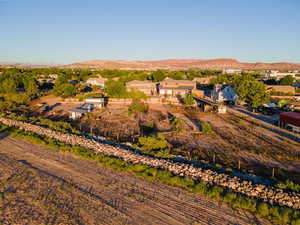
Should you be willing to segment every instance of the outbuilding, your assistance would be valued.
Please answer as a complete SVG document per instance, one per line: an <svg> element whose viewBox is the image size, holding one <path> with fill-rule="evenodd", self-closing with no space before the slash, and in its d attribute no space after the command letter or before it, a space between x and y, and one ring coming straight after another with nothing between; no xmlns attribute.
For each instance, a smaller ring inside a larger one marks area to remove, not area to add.
<svg viewBox="0 0 300 225"><path fill-rule="evenodd" d="M279 122L279 126L283 128L290 129L294 132L299 132L300 134L300 113L294 112L284 112L280 114Z"/></svg>

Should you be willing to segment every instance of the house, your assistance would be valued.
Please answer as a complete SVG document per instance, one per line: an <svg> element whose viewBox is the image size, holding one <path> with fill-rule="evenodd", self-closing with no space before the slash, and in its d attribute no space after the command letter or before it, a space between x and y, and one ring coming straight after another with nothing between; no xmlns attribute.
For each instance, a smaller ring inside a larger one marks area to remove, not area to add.
<svg viewBox="0 0 300 225"><path fill-rule="evenodd" d="M236 92L232 86L231 85L221 84L216 84L213 89L211 93L211 98L216 102L227 102L236 103L238 99L238 96Z"/></svg>
<svg viewBox="0 0 300 225"><path fill-rule="evenodd" d="M223 73L228 74L241 74L242 72L242 70L238 69L223 69Z"/></svg>
<svg viewBox="0 0 300 225"><path fill-rule="evenodd" d="M53 74L45 75L41 74L43 75L39 75L37 79L38 83L42 84L49 83L54 84L56 81L58 77L58 75L57 74Z"/></svg>
<svg viewBox="0 0 300 225"><path fill-rule="evenodd" d="M91 78L87 79L86 83L84 83L88 86L97 86L101 88L104 88L105 86L105 82L109 79L105 78L99 77L97 78Z"/></svg>
<svg viewBox="0 0 300 225"><path fill-rule="evenodd" d="M156 83L154 83L150 81L147 80L143 81L138 80L134 80L126 83L126 87L128 91L133 91L135 90L140 91L144 93L149 96L156 95L157 93L157 87Z"/></svg>
<svg viewBox="0 0 300 225"><path fill-rule="evenodd" d="M280 113L280 117L278 123L279 127L283 128L290 129L294 132L296 132L300 133L300 113L294 112L282 112L284 113Z"/></svg>
<svg viewBox="0 0 300 225"><path fill-rule="evenodd" d="M295 87L286 85L268 85L267 87L267 91L272 92L270 91L277 92L279 93L277 94L295 94Z"/></svg>
<svg viewBox="0 0 300 225"><path fill-rule="evenodd" d="M263 75L263 78L267 78L268 79L272 78L279 79L289 75L293 77L295 77L297 73L293 71L287 72L280 72L276 70L268 70L270 71L266 71Z"/></svg>
<svg viewBox="0 0 300 225"><path fill-rule="evenodd" d="M174 80L168 77L159 83L159 95L162 96L183 96L188 93L191 93L192 91L192 90L196 89L196 83L195 81L183 80Z"/></svg>
<svg viewBox="0 0 300 225"><path fill-rule="evenodd" d="M208 85L211 79L217 77L215 76L210 76L206 77L196 77L192 80L197 83L195 84L197 85Z"/></svg>
<svg viewBox="0 0 300 225"><path fill-rule="evenodd" d="M106 103L106 98L87 98L86 100L85 98L85 103L90 104L91 104L96 108L101 108L105 107Z"/></svg>

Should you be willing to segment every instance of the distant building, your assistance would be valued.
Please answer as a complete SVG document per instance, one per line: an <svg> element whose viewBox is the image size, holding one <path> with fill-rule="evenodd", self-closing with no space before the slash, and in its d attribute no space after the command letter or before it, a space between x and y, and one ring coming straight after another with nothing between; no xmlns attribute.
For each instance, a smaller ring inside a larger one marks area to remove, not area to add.
<svg viewBox="0 0 300 225"><path fill-rule="evenodd" d="M91 78L87 79L86 83L85 84L89 86L97 86L101 88L104 88L105 86L105 82L109 79L105 78L99 77L97 78Z"/></svg>
<svg viewBox="0 0 300 225"><path fill-rule="evenodd" d="M216 84L213 89L211 93L211 97L213 100L214 101L219 103L222 102L229 102L236 103L238 100L238 96L236 92L232 86L230 85L222 84L224 85L218 84Z"/></svg>
<svg viewBox="0 0 300 225"><path fill-rule="evenodd" d="M286 85L268 85L267 87L267 91L271 92L272 91L279 92L277 93L290 94L295 94L295 87Z"/></svg>
<svg viewBox="0 0 300 225"><path fill-rule="evenodd" d="M156 83L154 83L150 81L147 80L143 81L138 80L134 80L126 83L126 87L128 91L133 91L135 90L140 91L144 93L149 96L156 95L157 93L157 87Z"/></svg>
<svg viewBox="0 0 300 225"><path fill-rule="evenodd" d="M47 83L54 84L56 81L58 77L58 75L56 74L50 74L48 75L39 75L37 79L38 83L42 84Z"/></svg>
<svg viewBox="0 0 300 225"><path fill-rule="evenodd" d="M223 73L228 74L241 74L242 72L242 70L238 69L223 69Z"/></svg>
<svg viewBox="0 0 300 225"><path fill-rule="evenodd" d="M277 70L269 70L271 71L267 71L263 74L263 78L272 79L270 78L280 79L284 77L289 75L293 77L296 77L297 73L293 71L291 72L280 72Z"/></svg>
<svg viewBox="0 0 300 225"><path fill-rule="evenodd" d="M191 93L192 91L192 90L196 89L196 83L195 81L183 80L174 80L168 77L159 83L159 95L162 96L183 96L188 93Z"/></svg>

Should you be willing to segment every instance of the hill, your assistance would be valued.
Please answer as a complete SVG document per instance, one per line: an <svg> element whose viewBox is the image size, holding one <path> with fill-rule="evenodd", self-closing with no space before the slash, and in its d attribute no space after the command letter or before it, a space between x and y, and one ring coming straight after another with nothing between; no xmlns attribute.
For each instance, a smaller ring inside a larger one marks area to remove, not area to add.
<svg viewBox="0 0 300 225"><path fill-rule="evenodd" d="M235 59L231 59L221 58L219 59L210 59L206 60L198 59L170 59L166 60L144 61L136 61L114 60L97 60L81 62L76 63L64 66L66 67L75 68L84 68L107 69L128 69L145 70L168 69L172 70L181 69L233 69L256 70L261 70L265 69L276 70L300 70L300 64L290 63L285 62L273 63L265 63L261 62L253 63L248 63L240 62Z"/></svg>

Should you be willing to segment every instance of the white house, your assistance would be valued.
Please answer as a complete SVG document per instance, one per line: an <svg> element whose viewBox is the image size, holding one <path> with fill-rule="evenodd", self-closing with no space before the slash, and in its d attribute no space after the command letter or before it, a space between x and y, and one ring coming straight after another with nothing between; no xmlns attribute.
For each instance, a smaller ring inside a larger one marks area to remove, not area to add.
<svg viewBox="0 0 300 225"><path fill-rule="evenodd" d="M101 108L105 107L105 98L87 98L86 100L85 98L85 103L94 105L95 108Z"/></svg>
<svg viewBox="0 0 300 225"><path fill-rule="evenodd" d="M271 71L266 71L263 75L264 78L272 78L279 79L289 75L293 77L295 77L297 73L295 72L280 72L276 70L269 70Z"/></svg>
<svg viewBox="0 0 300 225"><path fill-rule="evenodd" d="M105 82L109 79L105 78L99 77L97 78L91 78L87 79L86 83L85 84L89 86L97 86L101 88L104 88L105 86Z"/></svg>
<svg viewBox="0 0 300 225"><path fill-rule="evenodd" d="M225 69L224 68L223 73L230 74L238 74L242 73L242 70L238 69Z"/></svg>
<svg viewBox="0 0 300 225"><path fill-rule="evenodd" d="M213 91L212 89L211 98L216 102L229 102L236 103L238 99L238 96L236 92L232 86L231 85L227 85L223 84L224 85L217 84L216 86L215 84Z"/></svg>

